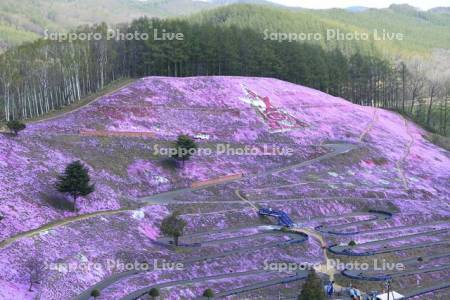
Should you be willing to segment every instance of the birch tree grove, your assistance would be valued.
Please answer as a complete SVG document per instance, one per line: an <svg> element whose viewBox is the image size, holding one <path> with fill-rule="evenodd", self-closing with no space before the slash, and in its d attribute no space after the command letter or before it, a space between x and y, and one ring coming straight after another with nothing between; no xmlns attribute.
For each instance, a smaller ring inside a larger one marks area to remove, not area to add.
<svg viewBox="0 0 450 300"><path fill-rule="evenodd" d="M4 120L33 118L75 102L87 95L97 91L113 80L124 76L114 69L115 64L108 64L108 60L114 50L110 42L105 39L100 41L68 41L62 42L41 40L12 49L0 56L0 101L3 105L3 110L0 116ZM106 24L84 29L87 32L106 32Z"/></svg>

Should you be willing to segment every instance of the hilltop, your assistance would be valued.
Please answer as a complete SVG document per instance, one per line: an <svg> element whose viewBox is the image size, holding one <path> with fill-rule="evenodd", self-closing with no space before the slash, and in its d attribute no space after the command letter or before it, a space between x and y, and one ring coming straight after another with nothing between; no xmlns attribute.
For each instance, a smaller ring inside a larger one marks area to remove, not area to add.
<svg viewBox="0 0 450 300"><path fill-rule="evenodd" d="M102 299L117 299L154 283L222 274L226 280L208 281L208 285L221 292L243 285L275 280L286 273L251 273L263 265L262 257L274 261L323 262L320 244L312 234L307 242L304 238L286 247L263 248L264 242L280 243L290 237L266 236L259 225L272 223L258 217L253 209L268 206L284 210L303 227L312 230L327 218L347 218L355 228L375 231L358 236L326 237L330 243L347 243L351 237L360 243L386 238L379 232L387 227L390 235L399 237L411 232L423 235L420 243L445 241L446 235L432 230L448 230L450 159L448 152L428 142L425 131L396 113L376 108L359 106L316 90L270 78L226 77L197 77L185 78L149 77L138 80L124 88L76 110L54 118L32 123L17 138L0 134L0 197L1 231L0 254L1 300L13 295L22 299L66 299L89 294L89 288L102 280L108 280L102 289ZM68 200L54 191L55 177L72 160L81 160L89 169L97 191L79 202L80 212L72 213ZM112 271L103 266L106 259L142 260L165 259L172 261L188 260L199 255L212 255L214 262L206 264L189 263L187 272L153 272L111 279ZM214 237L228 242L205 242L200 250L187 247L184 251L173 251L160 236L158 227L162 218L175 209L188 221L186 242L194 242L210 230ZM63 272L51 270L45 280L31 292L27 292L27 259L37 257L47 262L71 263L92 262L102 264L101 269ZM200 148L212 150L208 155L194 155L184 168L174 168L157 149L168 147L180 133L195 137ZM206 288L203 278L192 286L164 291L165 295L192 298ZM411 253L406 250L389 258L395 260L415 255L429 255L446 247L441 245ZM441 269L420 276L421 285L427 286L449 273ZM217 145L226 145L233 149L252 148L250 155L217 152ZM400 291L410 290L412 276L395 282ZM393 216L382 219L372 211L383 211ZM245 246L262 248L248 253L238 249ZM277 287L268 288L266 296L278 292ZM293 150L290 155L283 153L263 150ZM286 288L298 291L297 280ZM236 272L245 272L239 280L233 281ZM259 238L249 239L254 234Z"/></svg>

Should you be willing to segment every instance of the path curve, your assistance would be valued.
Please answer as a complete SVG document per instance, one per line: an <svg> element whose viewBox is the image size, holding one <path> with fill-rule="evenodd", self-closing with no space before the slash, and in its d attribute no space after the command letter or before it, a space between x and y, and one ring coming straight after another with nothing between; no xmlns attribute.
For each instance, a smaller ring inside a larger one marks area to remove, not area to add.
<svg viewBox="0 0 450 300"><path fill-rule="evenodd" d="M413 245L409 245L396 247L392 247L389 249L382 249L371 251L354 252L354 249L362 246L375 245L383 245L391 242L398 241L434 234L446 233L450 231L450 229L442 229L440 230L436 230L407 235L387 239L368 242L354 246L342 245L333 245L328 248L330 252L337 255L356 256L372 256L378 254L388 253L419 248L427 247L433 245L445 244L450 242L450 239L443 240L435 242L425 242L417 243Z"/></svg>
<svg viewBox="0 0 450 300"><path fill-rule="evenodd" d="M347 270L342 271L341 274L349 278L357 280L374 281L385 281L388 279L403 277L421 274L425 273L436 272L450 269L450 264L445 264L445 265L414 270L410 271L405 271L389 273L388 274L376 275L365 274L364 272Z"/></svg>
<svg viewBox="0 0 450 300"><path fill-rule="evenodd" d="M361 134L359 138L359 142L361 143L365 140L364 139L366 136L377 122L378 122L379 118L378 111L378 107L377 109L375 106L372 120L369 124Z"/></svg>
<svg viewBox="0 0 450 300"><path fill-rule="evenodd" d="M259 246L250 246L223 252L219 254L202 256L184 260L179 262L186 264L190 264L210 260L217 259L236 254L274 247L281 247L304 242L308 240L308 235L303 233L283 232L273 230L265 232L268 234L279 234L291 236L290 240L267 243ZM75 300L89 300L92 290L96 289L100 291L128 277L142 274L147 272L139 271L128 271L111 275L94 285L85 290L80 294L72 299ZM218 230L214 232L222 232L235 231L240 229L233 229L229 230ZM201 233L197 233L192 235L195 236L201 235ZM194 246L198 246L196 243ZM209 234L210 232L204 233Z"/></svg>
<svg viewBox="0 0 450 300"><path fill-rule="evenodd" d="M231 278L251 275L268 274L275 273L271 272L256 270L255 271L251 271L235 273L229 274L229 273L196 278L192 279L175 281L157 284L147 287L140 289L121 298L118 300L134 300L139 298L145 295L153 288L164 288L171 287L179 285L184 285L208 281L210 280L227 279ZM253 284L225 292L220 293L214 296L216 297L224 297L254 290L274 285L288 283L300 280L306 279L307 276L307 272L300 272L295 275L288 276L280 279L274 279Z"/></svg>
<svg viewBox="0 0 450 300"><path fill-rule="evenodd" d="M368 214L373 216L373 218L367 220L351 222L349 223L342 224L330 226L326 226L320 225L314 229L323 233L335 235L354 235L364 233L366 232L357 231L351 232L343 232L331 230L331 228L343 228L352 226L357 225L363 225L371 223L375 221L382 220L386 220L392 218L392 213L384 211L374 210L370 210L369 209Z"/></svg>
<svg viewBox="0 0 450 300"><path fill-rule="evenodd" d="M93 217L108 215L113 215L133 210L134 209L125 208L123 209L111 210L99 211L82 215L78 215L59 220L45 224L35 229L28 231L20 233L14 236L0 242L0 249L6 248L15 242L23 238L32 237L39 234L71 223L82 220L89 219Z"/></svg>

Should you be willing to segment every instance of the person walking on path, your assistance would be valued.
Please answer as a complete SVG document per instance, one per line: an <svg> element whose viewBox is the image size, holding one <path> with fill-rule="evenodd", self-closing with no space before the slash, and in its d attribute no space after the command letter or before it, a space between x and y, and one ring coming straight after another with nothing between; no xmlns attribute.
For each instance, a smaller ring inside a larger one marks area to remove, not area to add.
<svg viewBox="0 0 450 300"><path fill-rule="evenodd" d="M330 299L333 295L334 291L334 281L330 281L326 288L326 292L329 298L330 296Z"/></svg>

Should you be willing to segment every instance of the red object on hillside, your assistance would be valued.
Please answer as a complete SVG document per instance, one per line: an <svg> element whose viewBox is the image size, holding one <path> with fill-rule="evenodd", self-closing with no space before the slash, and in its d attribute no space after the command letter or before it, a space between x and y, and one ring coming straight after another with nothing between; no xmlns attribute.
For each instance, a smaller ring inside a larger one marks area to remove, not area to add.
<svg viewBox="0 0 450 300"><path fill-rule="evenodd" d="M267 124L270 128L272 132L287 131L294 129L302 128L307 126L307 123L302 122L285 111L281 109L274 106L271 102L270 98L267 96L264 97L260 96L248 88L243 86L246 96L240 99L247 103L253 106L256 110L263 118Z"/></svg>

